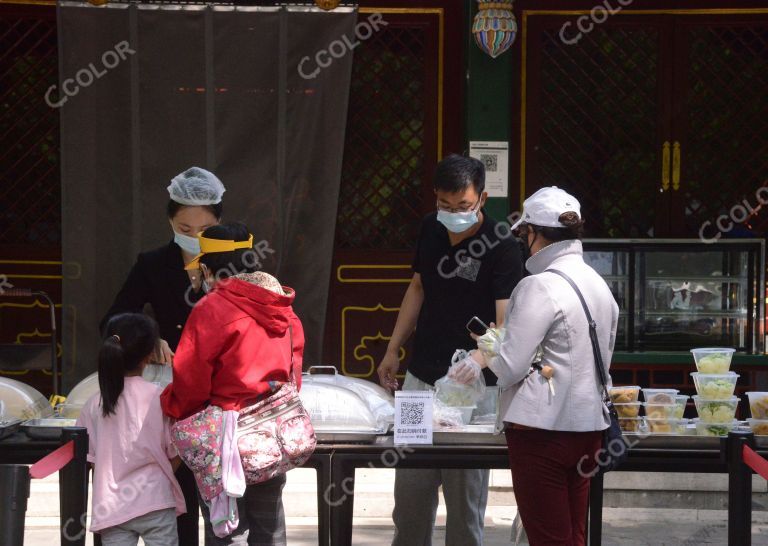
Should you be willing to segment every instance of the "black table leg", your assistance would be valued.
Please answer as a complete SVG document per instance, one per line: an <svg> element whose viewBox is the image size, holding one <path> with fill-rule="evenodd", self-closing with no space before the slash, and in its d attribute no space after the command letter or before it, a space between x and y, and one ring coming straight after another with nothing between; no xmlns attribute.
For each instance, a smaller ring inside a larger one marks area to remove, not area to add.
<svg viewBox="0 0 768 546"><path fill-rule="evenodd" d="M88 464L86 459L88 451L88 440L87 429L80 427L65 427L62 431L62 445L74 440L74 458L60 470L60 505L61 545L85 546L88 488Z"/></svg>
<svg viewBox="0 0 768 546"><path fill-rule="evenodd" d="M318 522L318 546L329 546L330 542L330 505L327 499L331 489L331 454L315 454L308 464L315 468L317 475L317 500Z"/></svg>
<svg viewBox="0 0 768 546"><path fill-rule="evenodd" d="M603 490L604 480L602 474L598 474L591 478L589 496L589 542L590 546L600 546L602 538L602 520L603 498Z"/></svg>
<svg viewBox="0 0 768 546"><path fill-rule="evenodd" d="M326 499L330 507L330 516L331 526L330 530L331 542L332 546L352 546L354 499L355 471L355 465L347 461L343 457L333 456L331 464L331 486Z"/></svg>

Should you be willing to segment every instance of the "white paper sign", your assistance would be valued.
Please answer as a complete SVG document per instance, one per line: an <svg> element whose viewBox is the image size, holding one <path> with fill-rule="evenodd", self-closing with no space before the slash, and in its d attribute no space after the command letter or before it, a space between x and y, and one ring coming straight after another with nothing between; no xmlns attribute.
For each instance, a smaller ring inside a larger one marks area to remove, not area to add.
<svg viewBox="0 0 768 546"><path fill-rule="evenodd" d="M433 444L433 415L434 395L433 391L395 391L395 416L394 441L395 445L406 444Z"/></svg>
<svg viewBox="0 0 768 546"><path fill-rule="evenodd" d="M470 141L470 156L474 158L478 159L484 163L486 172L486 189L489 197L508 197L509 159L509 146L508 142L502 141Z"/></svg>

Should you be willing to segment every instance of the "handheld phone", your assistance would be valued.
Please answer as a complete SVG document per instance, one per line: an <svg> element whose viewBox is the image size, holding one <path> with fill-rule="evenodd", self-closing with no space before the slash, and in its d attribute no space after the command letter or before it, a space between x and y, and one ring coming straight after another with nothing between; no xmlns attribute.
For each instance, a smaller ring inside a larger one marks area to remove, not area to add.
<svg viewBox="0 0 768 546"><path fill-rule="evenodd" d="M481 336L483 335L491 328L476 316L473 316L469 321L466 326L467 330L472 333Z"/></svg>

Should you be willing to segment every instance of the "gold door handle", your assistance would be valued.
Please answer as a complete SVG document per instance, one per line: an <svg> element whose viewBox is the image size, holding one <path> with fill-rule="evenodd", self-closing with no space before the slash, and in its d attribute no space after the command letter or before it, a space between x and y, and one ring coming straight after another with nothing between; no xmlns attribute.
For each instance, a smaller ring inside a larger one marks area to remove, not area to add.
<svg viewBox="0 0 768 546"><path fill-rule="evenodd" d="M670 142L666 140L663 144L662 165L662 191L668 191L670 186Z"/></svg>
<svg viewBox="0 0 768 546"><path fill-rule="evenodd" d="M672 187L674 191L678 191L680 187L681 169L681 146L679 142L675 141L673 148L673 158L672 183Z"/></svg>

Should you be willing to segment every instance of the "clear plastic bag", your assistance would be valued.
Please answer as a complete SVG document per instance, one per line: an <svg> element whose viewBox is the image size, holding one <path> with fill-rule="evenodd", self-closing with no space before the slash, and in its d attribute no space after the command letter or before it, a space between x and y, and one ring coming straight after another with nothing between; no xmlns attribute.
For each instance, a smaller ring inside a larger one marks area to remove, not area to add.
<svg viewBox="0 0 768 546"><path fill-rule="evenodd" d="M461 410L456 407L451 407L446 405L436 398L435 397L433 408L433 424L435 428L446 428L462 426L464 423Z"/></svg>
<svg viewBox="0 0 768 546"><path fill-rule="evenodd" d="M449 373L435 382L436 396L437 400L450 407L464 407L475 406L480 399L484 396L486 386L484 377L481 372L478 378L473 383L469 384L458 383L449 377L450 373L450 368ZM465 350L459 349L453 354L451 368L470 356Z"/></svg>

